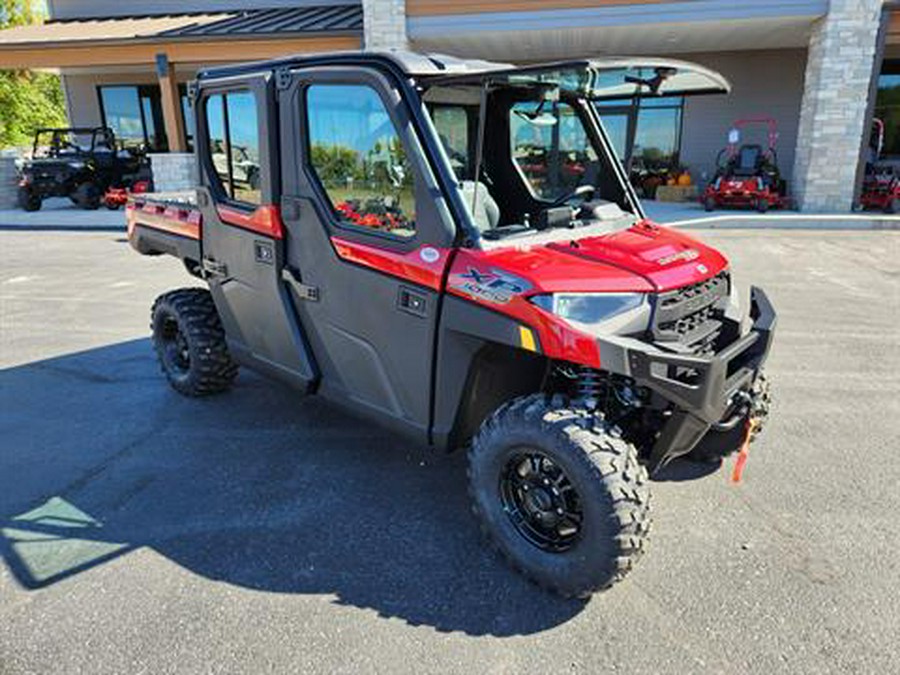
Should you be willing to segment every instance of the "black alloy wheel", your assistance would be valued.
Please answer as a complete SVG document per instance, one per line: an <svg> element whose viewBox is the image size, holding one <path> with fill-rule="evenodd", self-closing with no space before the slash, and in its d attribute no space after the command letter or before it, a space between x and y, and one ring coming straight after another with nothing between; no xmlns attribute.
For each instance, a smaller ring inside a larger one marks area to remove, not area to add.
<svg viewBox="0 0 900 675"><path fill-rule="evenodd" d="M541 549L550 552L562 552L572 547L578 540L584 515L580 497L564 471L549 458L537 450L523 448L508 460L500 482L501 499L504 509L517 531L529 542Z"/></svg>

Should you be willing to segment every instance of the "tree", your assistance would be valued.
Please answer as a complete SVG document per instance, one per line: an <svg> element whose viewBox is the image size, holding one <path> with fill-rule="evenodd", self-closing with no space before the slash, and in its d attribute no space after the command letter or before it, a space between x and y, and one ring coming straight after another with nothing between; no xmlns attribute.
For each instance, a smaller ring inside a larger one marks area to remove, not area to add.
<svg viewBox="0 0 900 675"><path fill-rule="evenodd" d="M0 148L14 146L30 145L35 129L44 126L63 126L67 125L64 100L59 77L53 74L32 72L27 70L0 71ZM0 29L37 23L43 20L43 4L32 0L0 0Z"/></svg>

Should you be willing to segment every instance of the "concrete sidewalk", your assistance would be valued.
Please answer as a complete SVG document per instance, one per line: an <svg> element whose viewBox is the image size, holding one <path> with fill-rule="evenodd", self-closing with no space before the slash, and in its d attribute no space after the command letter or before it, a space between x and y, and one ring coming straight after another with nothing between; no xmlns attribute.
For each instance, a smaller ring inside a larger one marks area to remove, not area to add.
<svg viewBox="0 0 900 675"><path fill-rule="evenodd" d="M113 211L101 206L98 210L84 210L77 207L67 198L52 198L44 201L41 210L34 212L27 212L21 209L0 209L0 229L12 230L16 229L29 230L81 230L92 231L125 230L124 209Z"/></svg>
<svg viewBox="0 0 900 675"><path fill-rule="evenodd" d="M876 211L822 214L791 211L773 211L763 214L750 210L717 210L707 213L700 203L671 203L646 200L642 203L648 217L658 223L676 227L688 227L700 229L809 229L836 230L900 230L900 215L889 215Z"/></svg>

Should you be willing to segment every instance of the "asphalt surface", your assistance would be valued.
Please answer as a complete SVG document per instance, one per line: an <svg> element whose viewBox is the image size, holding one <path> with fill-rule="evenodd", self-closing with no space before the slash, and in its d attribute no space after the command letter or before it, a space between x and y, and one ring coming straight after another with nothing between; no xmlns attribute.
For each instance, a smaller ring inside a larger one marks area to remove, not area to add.
<svg viewBox="0 0 900 675"><path fill-rule="evenodd" d="M769 370L777 398L769 426L753 450L742 485L728 483L730 464L715 473L684 461L653 484L655 521L649 553L623 583L587 602L560 601L523 581L484 548L467 509L462 456L435 456L339 412L244 372L232 393L204 400L183 399L165 386L147 342L149 305L158 293L190 282L174 259L138 257L116 233L0 232L0 618L0 673L391 672L887 673L900 671L900 462L900 236L896 233L706 231L701 236L728 252L739 281L763 285L781 314Z"/></svg>

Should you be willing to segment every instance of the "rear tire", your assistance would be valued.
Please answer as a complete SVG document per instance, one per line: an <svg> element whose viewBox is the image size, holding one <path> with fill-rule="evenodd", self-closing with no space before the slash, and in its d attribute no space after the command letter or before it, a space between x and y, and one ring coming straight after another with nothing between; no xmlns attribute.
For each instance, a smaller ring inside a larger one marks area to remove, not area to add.
<svg viewBox="0 0 900 675"><path fill-rule="evenodd" d="M643 553L650 526L650 493L646 469L638 463L636 448L621 438L618 429L586 411L568 408L561 396L550 398L541 393L516 399L498 409L483 423L469 450L469 486L473 509L488 540L514 568L539 586L565 597L584 597L610 586L625 577Z"/></svg>
<svg viewBox="0 0 900 675"><path fill-rule="evenodd" d="M766 213L769 208L769 203L767 199L757 199L756 204L756 208L759 213Z"/></svg>
<svg viewBox="0 0 900 675"><path fill-rule="evenodd" d="M732 429L725 431L709 430L687 456L691 460L703 463L718 463L724 458L738 451L743 443L746 432L746 425L750 419L754 420L754 425L750 440L752 444L762 431L767 420L771 406L772 400L770 383L765 374L761 372L757 377L752 386L751 393L753 400L747 415Z"/></svg>
<svg viewBox="0 0 900 675"><path fill-rule="evenodd" d="M712 197L706 197L703 201L704 210L707 212L712 212L716 207L716 200Z"/></svg>
<svg viewBox="0 0 900 675"><path fill-rule="evenodd" d="M209 290L197 288L186 288L169 292L158 297L153 306L151 313L152 341L163 372L172 387L181 394L194 397L218 393L229 389L238 373L238 366L232 359L228 350L223 329Z"/></svg>

